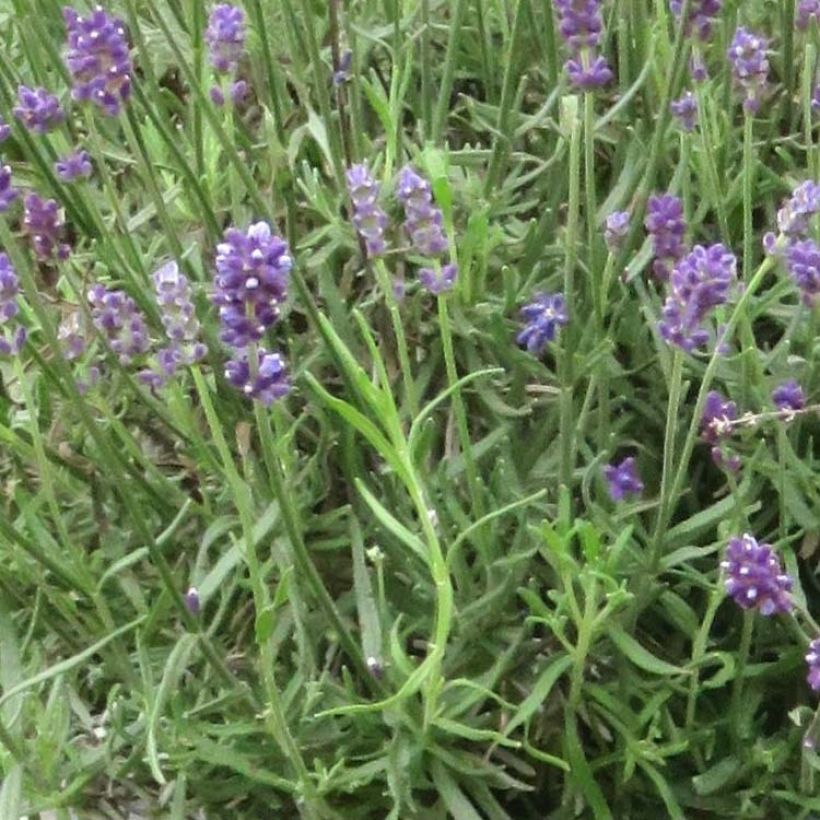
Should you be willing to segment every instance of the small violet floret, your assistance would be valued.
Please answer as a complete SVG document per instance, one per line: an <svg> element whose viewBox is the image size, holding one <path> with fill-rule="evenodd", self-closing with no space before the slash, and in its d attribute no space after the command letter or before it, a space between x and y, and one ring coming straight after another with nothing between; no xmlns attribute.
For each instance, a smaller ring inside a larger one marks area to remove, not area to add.
<svg viewBox="0 0 820 820"><path fill-rule="evenodd" d="M790 593L793 585L791 577L782 571L779 559L770 544L760 543L750 534L730 538L721 567L725 574L725 590L740 607L747 610L755 609L765 616L790 612L793 606Z"/></svg>
<svg viewBox="0 0 820 820"><path fill-rule="evenodd" d="M772 400L774 404L778 409L787 413L791 413L802 410L806 404L805 394L801 386L794 380L789 380L775 387L772 393Z"/></svg>
<svg viewBox="0 0 820 820"><path fill-rule="evenodd" d="M644 489L644 485L638 473L635 457L627 457L619 463L604 465L603 474L607 482L609 494L613 501L619 502L629 495L640 495Z"/></svg>
<svg viewBox="0 0 820 820"><path fill-rule="evenodd" d="M615 252L620 249L629 231L630 221L630 213L627 211L616 211L609 214L605 221L605 225L604 240L610 252Z"/></svg>
<svg viewBox="0 0 820 820"><path fill-rule="evenodd" d="M12 170L10 166L6 165L0 165L0 213L7 211L19 196L19 192L12 185Z"/></svg>
<svg viewBox="0 0 820 820"><path fill-rule="evenodd" d="M62 181L68 183L74 182L78 180L90 178L93 172L93 168L90 155L84 150L79 150L68 154L57 161L54 166L57 174Z"/></svg>
<svg viewBox="0 0 820 820"><path fill-rule="evenodd" d="M64 226L64 219L59 204L54 200L44 200L34 193L29 193L24 200L24 215L22 225L24 234L29 235L36 258L43 262L51 262L56 259L63 260L67 258L70 252L69 246L60 242Z"/></svg>
<svg viewBox="0 0 820 820"><path fill-rule="evenodd" d="M814 691L820 691L820 638L816 638L810 642L805 658L807 666L807 682L810 688Z"/></svg>
<svg viewBox="0 0 820 820"><path fill-rule="evenodd" d="M18 90L18 105L14 107L13 114L29 131L39 134L45 134L60 125L65 120L65 115L56 96L50 93L44 88L31 88L21 85Z"/></svg>
<svg viewBox="0 0 820 820"><path fill-rule="evenodd" d="M541 293L536 295L533 301L521 308L520 314L525 323L524 327L517 336L517 343L527 348L530 353L540 354L549 342L555 338L558 328L566 325L568 321L565 299L562 294L553 294Z"/></svg>
<svg viewBox="0 0 820 820"><path fill-rule="evenodd" d="M684 238L686 227L683 212L683 203L678 197L668 194L649 197L644 223L647 233L651 236L654 259L653 271L658 279L666 281L673 267L685 254Z"/></svg>
<svg viewBox="0 0 820 820"><path fill-rule="evenodd" d="M8 256L0 251L0 356L14 356L18 354L25 343L27 336L27 332L24 326L15 321L19 311L18 299L20 291L18 277Z"/></svg>

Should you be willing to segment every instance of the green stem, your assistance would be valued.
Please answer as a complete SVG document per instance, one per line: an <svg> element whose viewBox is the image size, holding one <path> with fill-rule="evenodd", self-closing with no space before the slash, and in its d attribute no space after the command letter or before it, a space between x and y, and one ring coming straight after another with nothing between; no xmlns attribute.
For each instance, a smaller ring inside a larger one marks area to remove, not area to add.
<svg viewBox="0 0 820 820"><path fill-rule="evenodd" d="M433 122L432 133L432 140L437 144L441 143L447 115L450 108L450 102L457 58L460 35L462 31L468 0L456 0L455 9L452 13L448 43Z"/></svg>
<svg viewBox="0 0 820 820"><path fill-rule="evenodd" d="M754 179L755 165L753 161L752 145L753 133L753 116L747 113L744 117L743 164L742 170L743 184L743 213L744 219L743 224L744 228L743 235L743 278L746 282L752 270L754 239L752 216Z"/></svg>
<svg viewBox="0 0 820 820"><path fill-rule="evenodd" d="M423 128L425 133L429 133L432 120L433 107L432 102L432 63L430 41L431 32L430 13L430 0L421 0L422 31L421 36L421 95Z"/></svg>
<svg viewBox="0 0 820 820"><path fill-rule="evenodd" d="M594 95L587 91L584 95L584 187L586 198L586 208L587 242L592 302L599 326L602 322L603 311L602 272L598 263L600 255L598 251L601 242L597 222L597 202L595 178L594 131Z"/></svg>
<svg viewBox="0 0 820 820"><path fill-rule="evenodd" d="M744 676L749 657L753 634L756 614L754 610L743 611L743 621L740 646L736 655L737 661L736 674L734 678L730 711L732 729L736 743L740 743L745 739L746 731L744 727L746 720L746 712L742 699Z"/></svg>

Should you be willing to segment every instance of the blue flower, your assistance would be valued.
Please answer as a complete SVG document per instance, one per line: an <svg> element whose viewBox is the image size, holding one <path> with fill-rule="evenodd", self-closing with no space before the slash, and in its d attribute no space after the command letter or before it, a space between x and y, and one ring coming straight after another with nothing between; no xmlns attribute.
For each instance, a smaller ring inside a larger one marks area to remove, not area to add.
<svg viewBox="0 0 820 820"><path fill-rule="evenodd" d="M558 328L567 324L568 318L565 299L562 294L553 294L541 293L536 295L533 301L521 308L520 314L525 323L524 327L517 336L517 341L519 345L525 346L530 353L538 354L545 348L546 344L554 339Z"/></svg>
<svg viewBox="0 0 820 820"><path fill-rule="evenodd" d="M617 502L621 501L628 495L640 495L644 489L644 485L638 473L634 457L627 457L618 464L609 464L604 466L603 473L608 485L608 491L613 501Z"/></svg>

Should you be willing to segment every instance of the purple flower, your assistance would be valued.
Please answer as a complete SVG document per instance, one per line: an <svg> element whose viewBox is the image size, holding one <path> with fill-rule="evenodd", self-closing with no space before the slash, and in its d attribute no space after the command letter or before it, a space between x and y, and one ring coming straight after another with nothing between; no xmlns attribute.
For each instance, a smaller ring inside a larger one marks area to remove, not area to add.
<svg viewBox="0 0 820 820"><path fill-rule="evenodd" d="M736 281L736 257L720 243L709 247L697 246L673 269L669 282L669 294L662 310L663 317L658 326L662 336L667 342L689 352L709 342L709 333L701 326L714 308L727 302L731 285Z"/></svg>
<svg viewBox="0 0 820 820"><path fill-rule="evenodd" d="M239 7L226 4L219 4L212 9L205 35L205 40L209 49L210 62L217 72L224 73L230 73L235 71L244 51L245 38L244 11Z"/></svg>
<svg viewBox="0 0 820 820"><path fill-rule="evenodd" d="M384 232L389 220L377 203L379 186L370 173L366 164L359 164L351 167L346 173L347 187L353 206L353 223L365 244L368 255L373 257L382 255L386 247Z"/></svg>
<svg viewBox="0 0 820 820"><path fill-rule="evenodd" d="M256 357L256 367L252 368L248 350L240 351L225 364L225 376L227 380L249 398L261 402L264 406L268 406L288 393L290 389L290 381L284 359L280 354L269 352L260 347L254 350Z"/></svg>
<svg viewBox="0 0 820 820"><path fill-rule="evenodd" d="M740 458L728 450L725 444L732 434L735 425L733 423L737 418L737 407L735 403L726 399L718 391L710 391L707 395L701 420L701 437L707 443L713 445L711 449L711 456L714 463L720 468L735 473L741 466Z"/></svg>
<svg viewBox="0 0 820 820"><path fill-rule="evenodd" d="M810 228L809 223L810 218L820 212L820 184L808 179L799 185L777 213L777 222L780 233L789 238L802 237L808 234Z"/></svg>
<svg viewBox="0 0 820 820"><path fill-rule="evenodd" d="M80 311L75 310L66 317L60 324L58 328L57 337L66 360L74 361L80 358L85 352L88 346L88 339L83 327Z"/></svg>
<svg viewBox="0 0 820 820"><path fill-rule="evenodd" d="M11 135L12 131L11 127L5 121L1 115L0 117L0 143L5 142Z"/></svg>
<svg viewBox="0 0 820 820"><path fill-rule="evenodd" d="M0 166L0 213L7 211L19 196L19 192L11 186L12 178L12 171L10 165Z"/></svg>
<svg viewBox="0 0 820 820"><path fill-rule="evenodd" d="M813 691L820 691L820 639L815 639L810 642L805 658L808 669L807 682L810 687Z"/></svg>
<svg viewBox="0 0 820 820"><path fill-rule="evenodd" d="M806 402L804 392L801 386L794 380L789 380L776 387L772 393L772 401L778 409L786 411L798 411L804 408Z"/></svg>
<svg viewBox="0 0 820 820"><path fill-rule="evenodd" d="M690 91L686 91L680 98L671 102L670 107L671 112L678 122L682 130L686 132L691 132L696 128L698 110L697 101L694 94Z"/></svg>
<svg viewBox="0 0 820 820"><path fill-rule="evenodd" d="M526 347L529 352L537 355L542 352L548 342L552 341L555 337L558 327L567 325L568 319L565 300L563 294L553 294L541 293L536 295L532 302L526 305L520 310L520 314L525 323L524 327L517 336L517 343Z"/></svg>
<svg viewBox="0 0 820 820"><path fill-rule="evenodd" d="M820 292L820 247L813 239L794 241L789 244L786 251L786 267L791 277L801 292L803 302L811 307Z"/></svg>
<svg viewBox="0 0 820 820"><path fill-rule="evenodd" d="M685 24L685 31L688 36L693 36L702 41L709 40L714 20L720 13L722 8L722 0L690 0L689 8ZM680 20L685 0L670 0L670 8L675 16Z"/></svg>
<svg viewBox="0 0 820 820"><path fill-rule="evenodd" d="M559 30L571 55L564 66L571 84L579 89L588 89L603 86L612 79L612 73L605 59L594 52L600 43L603 26L600 0L553 0L559 16Z"/></svg>
<svg viewBox="0 0 820 820"><path fill-rule="evenodd" d="M121 364L127 366L136 358L147 352L150 346L150 341L145 319L132 298L122 291L116 290L109 290L100 284L95 284L88 292L87 296L91 311L92 323L106 340Z"/></svg>
<svg viewBox="0 0 820 820"><path fill-rule="evenodd" d="M664 281L668 279L671 269L685 254L684 236L686 227L683 215L683 203L678 197L669 194L649 197L644 225L651 238L654 256L653 271L658 278Z"/></svg>
<svg viewBox="0 0 820 820"><path fill-rule="evenodd" d="M29 88L21 85L18 90L18 105L13 108L13 115L30 131L40 134L44 134L60 125L65 120L65 115L56 96L50 93L44 88Z"/></svg>
<svg viewBox="0 0 820 820"><path fill-rule="evenodd" d="M406 218L404 226L414 247L419 254L430 257L439 256L448 250L448 243L442 232L442 211L433 203L432 192L429 182L416 173L412 167L406 166L400 171L397 189L397 196L403 206Z"/></svg>
<svg viewBox="0 0 820 820"><path fill-rule="evenodd" d="M90 155L85 150L78 150L67 155L57 161L54 167L57 174L62 181L69 183L81 179L87 179L93 174L93 168Z"/></svg>
<svg viewBox="0 0 820 820"><path fill-rule="evenodd" d="M448 263L441 267L437 266L434 268L425 267L420 269L418 273L420 283L425 290L434 295L438 295L451 290L454 286L458 271L457 265L453 263Z"/></svg>
<svg viewBox="0 0 820 820"><path fill-rule="evenodd" d="M231 83L228 90L231 101L235 104L241 103L247 95L248 89L247 81L241 80ZM223 88L219 86L213 86L209 91L212 102L219 107L224 106L226 100Z"/></svg>
<svg viewBox="0 0 820 820"><path fill-rule="evenodd" d="M799 30L807 30L813 17L816 20L820 21L820 0L800 0L797 8L796 19L796 25Z"/></svg>
<svg viewBox="0 0 820 820"><path fill-rule="evenodd" d="M765 617L778 613L788 613L792 608L791 591L793 583L789 575L782 571L779 559L770 544L758 543L754 537L748 533L740 537L734 537L729 540L721 567L725 573L725 590L740 607L747 610L756 609Z"/></svg>
<svg viewBox="0 0 820 820"><path fill-rule="evenodd" d="M627 211L615 211L608 215L605 222L605 228L604 237L606 245L611 252L615 252L621 248L623 241L628 234L630 222L630 213Z"/></svg>
<svg viewBox="0 0 820 820"><path fill-rule="evenodd" d="M47 262L67 259L70 249L68 245L60 243L64 225L63 215L57 202L53 200L43 200L38 195L31 193L24 198L24 216L22 226L24 232L30 237L35 255L40 261Z"/></svg>
<svg viewBox="0 0 820 820"><path fill-rule="evenodd" d="M195 617L196 617L200 614L201 602L199 593L196 587L191 586L186 593L184 597L185 608Z"/></svg>
<svg viewBox="0 0 820 820"><path fill-rule="evenodd" d="M640 495L644 489L644 485L638 473L634 457L627 457L618 464L609 464L604 466L603 473L608 485L609 494L613 501L617 502L621 501L628 495Z"/></svg>
<svg viewBox="0 0 820 820"><path fill-rule="evenodd" d="M67 28L66 64L73 79L72 97L76 100L94 102L107 116L117 116L130 95L131 83L131 61L123 23L119 19L109 16L103 8L98 6L87 16L82 16L72 7L64 8L63 13Z"/></svg>
<svg viewBox="0 0 820 820"><path fill-rule="evenodd" d="M19 312L18 298L19 294L19 280L8 256L0 251L0 356L12 356L17 355L25 343L27 336L26 328L16 323L12 324L7 331L4 326L13 322Z"/></svg>
<svg viewBox="0 0 820 820"><path fill-rule="evenodd" d="M334 86L338 86L342 85L350 79L350 71L352 64L353 52L348 49L340 57L338 70L333 73L332 79Z"/></svg>
<svg viewBox="0 0 820 820"><path fill-rule="evenodd" d="M274 234L267 222L259 222L250 226L246 233L232 227L225 232L224 241L217 246L214 302L219 308L222 341L233 348L242 349L261 339L266 330L276 322L279 316L279 307L286 298L292 259L286 242Z"/></svg>
<svg viewBox="0 0 820 820"><path fill-rule="evenodd" d="M769 66L767 55L769 40L742 27L738 27L727 53L732 69L734 80L745 92L744 109L748 114L755 114L759 109L762 96L766 88Z"/></svg>

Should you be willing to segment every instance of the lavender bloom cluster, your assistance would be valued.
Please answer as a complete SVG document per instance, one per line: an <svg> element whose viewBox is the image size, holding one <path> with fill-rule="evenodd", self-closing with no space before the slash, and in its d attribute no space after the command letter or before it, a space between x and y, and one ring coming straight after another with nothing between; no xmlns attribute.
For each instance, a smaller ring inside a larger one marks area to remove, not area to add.
<svg viewBox="0 0 820 820"><path fill-rule="evenodd" d="M346 176L348 190L353 206L353 224L364 242L368 256L375 257L382 255L386 248L384 233L388 223L387 216L377 203L379 192L379 185L372 176L366 164L357 164L348 169Z"/></svg>
<svg viewBox="0 0 820 820"><path fill-rule="evenodd" d="M604 465L603 474L608 486L609 494L613 501L620 502L630 495L640 495L644 489L644 485L638 473L635 457L626 457L619 463Z"/></svg>
<svg viewBox="0 0 820 820"><path fill-rule="evenodd" d="M630 224L630 213L627 211L615 211L608 215L605 221L605 228L604 237L605 243L610 252L615 252L620 249L628 233Z"/></svg>
<svg viewBox="0 0 820 820"><path fill-rule="evenodd" d="M22 349L27 337L27 332L24 326L17 324L12 324L19 312L18 298L19 294L19 283L17 275L8 257L5 253L0 252L0 355L5 356L15 355Z"/></svg>
<svg viewBox="0 0 820 820"><path fill-rule="evenodd" d="M688 12L683 22L685 34L693 39L691 56L689 66L691 76L695 81L700 82L708 79L708 74L701 45L710 39L715 18L720 14L722 7L722 0L690 0ZM683 13L684 0L670 0L670 7L674 15L680 20Z"/></svg>
<svg viewBox="0 0 820 820"><path fill-rule="evenodd" d="M569 50L570 57L565 64L565 69L570 82L577 89L590 89L606 85L612 78L613 74L604 56L596 54L596 50L600 43L603 26L600 0L554 0L559 17L559 31Z"/></svg>
<svg viewBox="0 0 820 820"><path fill-rule="evenodd" d="M68 154L57 161L54 166L56 172L58 176L63 182L70 183L82 179L86 179L90 178L93 172L93 167L89 153L84 150L78 150Z"/></svg>
<svg viewBox="0 0 820 820"><path fill-rule="evenodd" d="M67 7L63 12L68 34L66 56L66 63L73 80L72 95L75 100L94 102L107 116L117 116L130 96L131 84L131 61L123 23L119 19L109 16L101 7L97 7L87 16L83 16L73 8Z"/></svg>
<svg viewBox="0 0 820 820"><path fill-rule="evenodd" d="M689 352L706 344L711 334L702 326L713 309L727 301L731 285L736 281L736 257L721 244L716 244L709 247L697 246L672 270L669 282L669 294L662 310L663 317L658 326L662 337L669 343Z"/></svg>
<svg viewBox="0 0 820 820"><path fill-rule="evenodd" d="M285 394L289 388L289 379L283 358L258 345L264 334L278 319L281 305L286 298L292 261L287 244L283 239L273 233L268 222L259 222L250 226L246 233L234 228L227 229L223 242L217 246L214 303L218 306L222 341L233 350L233 358L226 363L225 378L247 396L268 405Z"/></svg>
<svg viewBox="0 0 820 820"><path fill-rule="evenodd" d="M806 400L803 389L796 380L789 380L779 385L773 390L771 398L776 407L787 414L802 410L805 406Z"/></svg>
<svg viewBox="0 0 820 820"><path fill-rule="evenodd" d="M683 214L683 203L677 196L667 194L649 197L644 225L651 238L654 258L653 270L658 279L666 282L673 267L684 255L686 251L684 241L686 227Z"/></svg>
<svg viewBox="0 0 820 820"><path fill-rule="evenodd" d="M18 191L12 186L12 171L9 165L0 166L0 213L7 211L16 200L19 195Z"/></svg>
<svg viewBox="0 0 820 820"><path fill-rule="evenodd" d="M796 12L796 18L795 23L798 29L803 30L809 29L812 19L820 22L820 0L800 0Z"/></svg>
<svg viewBox="0 0 820 820"><path fill-rule="evenodd" d="M5 142L11 135L12 131L11 126L6 123L2 116L0 116L0 143Z"/></svg>
<svg viewBox="0 0 820 820"><path fill-rule="evenodd" d="M701 436L704 441L711 445L711 458L717 466L731 472L735 472L740 469L741 463L740 458L728 449L727 444L732 435L734 424L738 416L735 402L728 400L717 391L710 391L707 395L701 420Z"/></svg>
<svg viewBox="0 0 820 820"><path fill-rule="evenodd" d="M244 52L246 37L244 11L240 7L227 4L219 4L211 10L205 36L205 40L208 46L210 63L218 74L235 76ZM229 87L229 95L234 102L240 102L247 92L247 84L243 81L234 81ZM225 90L218 85L211 88L210 95L216 105L225 105Z"/></svg>
<svg viewBox="0 0 820 820"><path fill-rule="evenodd" d="M96 284L86 293L91 312L92 323L107 341L112 351L124 367L130 365L134 359L146 353L150 347L150 339L147 325L143 315L132 298L121 290L110 290L101 284Z"/></svg>
<svg viewBox="0 0 820 820"><path fill-rule="evenodd" d="M679 99L675 100L670 103L670 111L677 121L681 129L686 132L693 132L696 126L698 110L697 101L693 93L687 90Z"/></svg>
<svg viewBox="0 0 820 820"><path fill-rule="evenodd" d="M65 260L70 252L69 246L61 242L64 226L64 218L59 205L55 200L44 200L36 194L30 193L24 199L23 231L29 236L35 255L40 262L53 262L57 260Z"/></svg>
<svg viewBox="0 0 820 820"><path fill-rule="evenodd" d="M520 314L525 323L524 327L517 336L517 344L526 347L529 352L537 355L541 353L549 342L555 338L558 328L566 325L569 318L567 314L565 298L562 294L553 294L541 293L536 295L533 301L521 308Z"/></svg>
<svg viewBox="0 0 820 820"><path fill-rule="evenodd" d="M766 38L750 31L743 27L738 27L727 53L735 83L743 90L745 97L743 104L744 110L747 114L753 114L758 111L767 86L769 67L767 55L768 49L768 42Z"/></svg>
<svg viewBox="0 0 820 820"><path fill-rule="evenodd" d="M65 114L57 97L49 92L44 88L31 88L21 85L18 90L18 105L14 107L13 114L29 131L39 134L44 134L59 126L65 120Z"/></svg>
<svg viewBox="0 0 820 820"><path fill-rule="evenodd" d="M793 606L790 594L793 584L791 577L782 571L779 559L770 544L760 543L751 535L747 533L740 537L730 538L721 567L725 573L725 590L740 607L748 610L755 609L765 616L790 612Z"/></svg>

